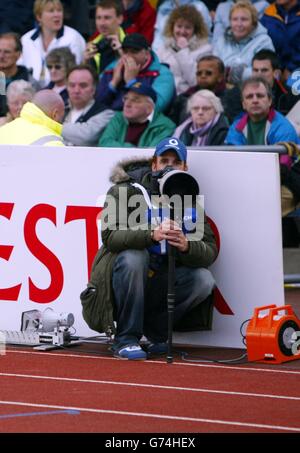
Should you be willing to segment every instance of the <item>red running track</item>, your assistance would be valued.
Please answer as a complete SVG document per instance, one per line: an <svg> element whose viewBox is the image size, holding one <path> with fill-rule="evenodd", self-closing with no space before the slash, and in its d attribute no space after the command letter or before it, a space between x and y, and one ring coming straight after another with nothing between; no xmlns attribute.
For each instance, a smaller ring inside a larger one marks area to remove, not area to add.
<svg viewBox="0 0 300 453"><path fill-rule="evenodd" d="M232 366L178 362L169 365L164 361L131 362L105 357L83 355L70 352L63 353L57 352L44 353L21 350L12 350L0 358L0 432L67 432L172 433L201 432L212 433L291 433L300 432L300 397L299 384L300 370L289 368L280 369L276 366L246 365Z"/></svg>

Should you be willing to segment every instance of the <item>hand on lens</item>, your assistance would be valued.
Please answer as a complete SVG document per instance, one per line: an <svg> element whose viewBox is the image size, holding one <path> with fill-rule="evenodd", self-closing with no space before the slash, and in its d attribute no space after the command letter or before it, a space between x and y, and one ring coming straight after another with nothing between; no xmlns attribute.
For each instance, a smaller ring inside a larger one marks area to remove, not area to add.
<svg viewBox="0 0 300 453"><path fill-rule="evenodd" d="M167 240L169 244L175 247L181 252L186 252L189 246L188 241L182 231L179 225L174 221L169 219L165 219L158 227L154 229L153 238L156 241Z"/></svg>

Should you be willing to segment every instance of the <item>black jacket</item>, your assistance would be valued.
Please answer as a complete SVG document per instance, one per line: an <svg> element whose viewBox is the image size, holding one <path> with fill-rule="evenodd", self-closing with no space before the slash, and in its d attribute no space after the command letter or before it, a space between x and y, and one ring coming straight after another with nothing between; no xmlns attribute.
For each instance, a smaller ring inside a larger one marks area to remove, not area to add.
<svg viewBox="0 0 300 453"><path fill-rule="evenodd" d="M217 123L213 126L209 132L207 141L206 146L215 146L224 145L224 141L228 131L229 127L228 120L222 113ZM186 146L192 146L193 136L190 131L190 125L191 125L190 121L178 136L175 131L176 136L185 143Z"/></svg>

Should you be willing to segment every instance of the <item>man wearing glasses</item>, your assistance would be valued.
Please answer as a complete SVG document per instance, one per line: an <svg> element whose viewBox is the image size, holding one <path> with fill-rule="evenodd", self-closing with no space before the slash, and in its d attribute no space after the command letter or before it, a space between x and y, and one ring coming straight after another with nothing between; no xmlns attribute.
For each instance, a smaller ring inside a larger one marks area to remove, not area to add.
<svg viewBox="0 0 300 453"><path fill-rule="evenodd" d="M239 114L242 109L239 90L235 88L227 89L225 81L225 69L223 61L219 57L212 55L207 55L200 58L197 63L196 76L197 84L178 96L173 104L170 116L177 125L181 124L188 116L187 109L187 102L190 97L199 90L206 89L211 91L221 100L224 110L224 112L229 121L232 122L235 116Z"/></svg>

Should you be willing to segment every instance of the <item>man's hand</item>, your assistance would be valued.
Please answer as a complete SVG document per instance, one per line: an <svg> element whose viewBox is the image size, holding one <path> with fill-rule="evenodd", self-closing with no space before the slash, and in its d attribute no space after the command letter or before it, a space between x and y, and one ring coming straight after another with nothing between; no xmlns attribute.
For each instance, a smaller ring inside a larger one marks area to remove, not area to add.
<svg viewBox="0 0 300 453"><path fill-rule="evenodd" d="M97 46L93 43L88 43L84 52L83 59L84 57L84 62L86 62L92 58L98 53Z"/></svg>
<svg viewBox="0 0 300 453"><path fill-rule="evenodd" d="M107 36L107 37L110 41L110 44L113 50L116 51L120 49L121 49L121 42L120 42L118 34L112 34Z"/></svg>
<svg viewBox="0 0 300 453"><path fill-rule="evenodd" d="M122 60L123 58L124 66L124 79L126 83L127 83L133 79L135 79L139 73L140 69L140 67L132 57L128 55L123 55Z"/></svg>
<svg viewBox="0 0 300 453"><path fill-rule="evenodd" d="M165 219L157 228L154 229L153 235L153 239L158 242L162 240L167 240L169 244L177 248L181 252L188 252L189 244L187 239L183 233L180 227L176 222L169 219Z"/></svg>
<svg viewBox="0 0 300 453"><path fill-rule="evenodd" d="M112 86L116 88L121 81L123 80L123 76L124 66L123 58L121 57L118 61L115 67L114 66L113 74L111 82Z"/></svg>

